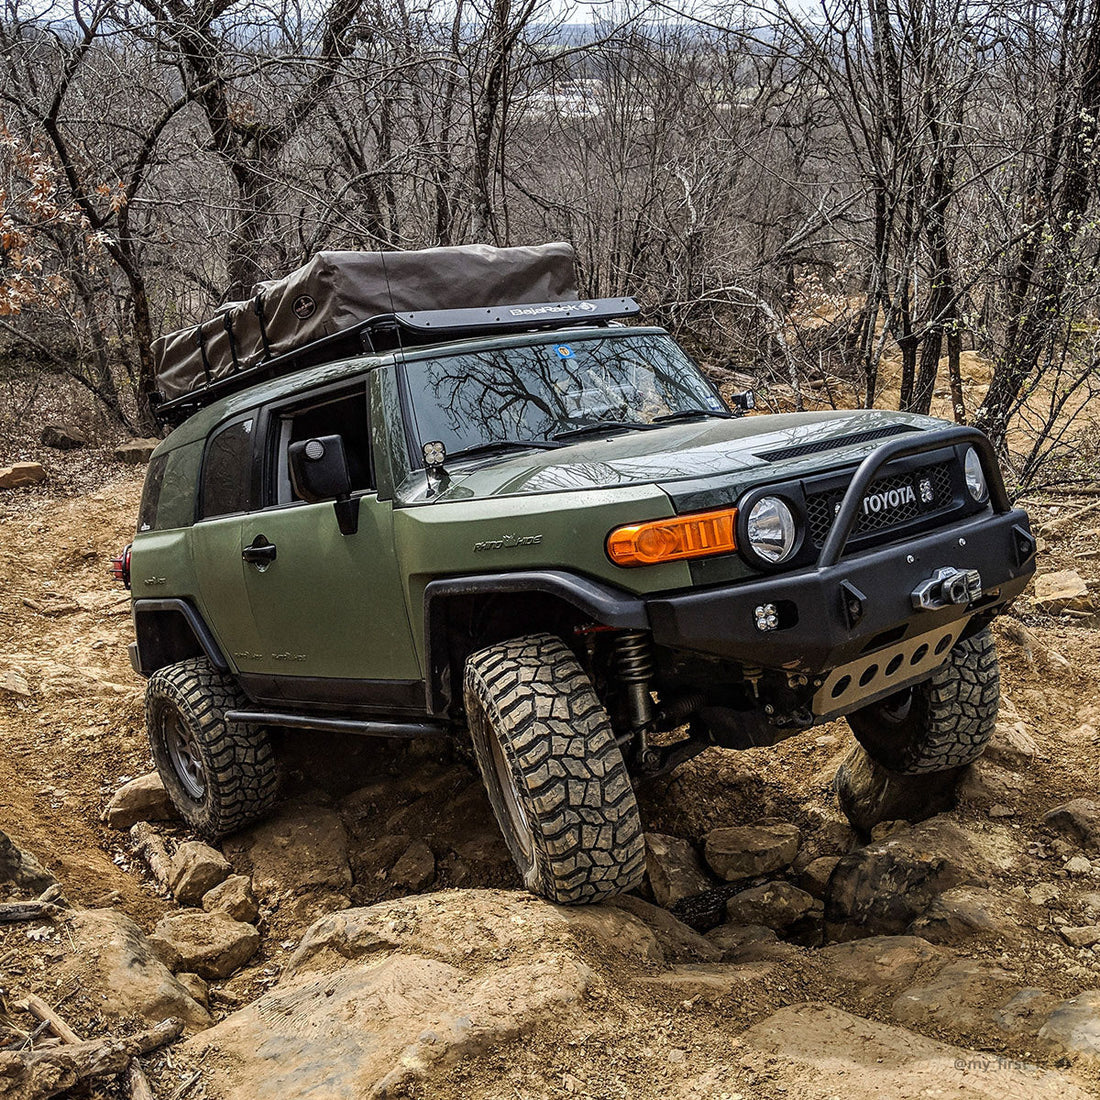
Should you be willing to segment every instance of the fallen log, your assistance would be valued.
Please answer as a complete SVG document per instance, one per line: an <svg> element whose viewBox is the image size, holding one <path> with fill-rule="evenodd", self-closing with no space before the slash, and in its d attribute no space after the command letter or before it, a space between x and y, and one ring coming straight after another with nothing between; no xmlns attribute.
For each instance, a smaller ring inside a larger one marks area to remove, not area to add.
<svg viewBox="0 0 1100 1100"><path fill-rule="evenodd" d="M132 1100L155 1100L151 1087L138 1058L133 1058L130 1063L127 1074L127 1082Z"/></svg>
<svg viewBox="0 0 1100 1100"><path fill-rule="evenodd" d="M64 914L65 910L60 906L50 902L35 901L0 903L0 924L7 924L34 920L53 919Z"/></svg>
<svg viewBox="0 0 1100 1100"><path fill-rule="evenodd" d="M170 866L171 862L166 843L161 835L154 830L147 822L137 822L131 827L130 834L137 855L144 860L157 883L166 891L170 890Z"/></svg>
<svg viewBox="0 0 1100 1100"><path fill-rule="evenodd" d="M127 1071L132 1059L156 1049L178 1038L183 1029L182 1021L172 1018L150 1029L122 1038L109 1037L39 1051L15 1053L0 1052L0 1097L4 1100L46 1100L74 1087L80 1080L113 1075Z"/></svg>
<svg viewBox="0 0 1100 1100"><path fill-rule="evenodd" d="M58 1038L69 1044L79 1044L84 1040L70 1027L64 1019L41 998L34 994L26 994L16 1003L16 1007L20 1008L30 1013L40 1021L48 1026Z"/></svg>
<svg viewBox="0 0 1100 1100"><path fill-rule="evenodd" d="M1059 535L1064 531L1071 528L1085 517L1100 511L1100 502L1093 502L1065 516L1057 517L1041 525L1038 532L1040 537L1051 538Z"/></svg>

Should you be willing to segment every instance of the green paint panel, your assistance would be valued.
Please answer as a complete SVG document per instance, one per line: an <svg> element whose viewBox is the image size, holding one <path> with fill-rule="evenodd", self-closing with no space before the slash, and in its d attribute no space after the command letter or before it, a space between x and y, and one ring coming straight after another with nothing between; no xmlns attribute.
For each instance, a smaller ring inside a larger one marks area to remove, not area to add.
<svg viewBox="0 0 1100 1100"><path fill-rule="evenodd" d="M241 672L272 675L372 679L419 679L421 675L403 596L403 589L393 548L393 513L390 505L371 494L360 497L359 532L345 536L339 532L332 503L300 504L269 510L236 520L245 546L261 535L278 549L276 560L264 569L243 562L243 604L255 626L256 640L249 654L236 660Z"/></svg>

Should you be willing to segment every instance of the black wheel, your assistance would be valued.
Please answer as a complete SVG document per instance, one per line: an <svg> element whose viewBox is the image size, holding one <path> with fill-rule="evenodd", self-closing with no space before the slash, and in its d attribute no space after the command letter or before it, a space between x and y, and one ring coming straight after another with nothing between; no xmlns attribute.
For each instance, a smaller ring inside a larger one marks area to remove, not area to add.
<svg viewBox="0 0 1100 1100"><path fill-rule="evenodd" d="M858 741L875 761L894 773L906 775L944 771L968 765L980 756L995 728L999 702L999 670L994 640L987 627L955 645L946 661L930 679L846 716Z"/></svg>
<svg viewBox="0 0 1100 1100"><path fill-rule="evenodd" d="M154 760L166 790L181 815L197 832L214 839L238 829L259 817L273 804L277 794L278 780L275 758L266 729L224 722L224 712L242 707L247 702L233 681L215 670L204 658L169 665L150 676L146 691L146 723Z"/></svg>
<svg viewBox="0 0 1100 1100"><path fill-rule="evenodd" d="M639 886L644 872L644 845L637 802L608 715L574 656L561 640L544 633L511 640L479 651L468 658L465 674L465 706L477 762L505 840L528 889L556 903L573 904L596 902Z"/></svg>

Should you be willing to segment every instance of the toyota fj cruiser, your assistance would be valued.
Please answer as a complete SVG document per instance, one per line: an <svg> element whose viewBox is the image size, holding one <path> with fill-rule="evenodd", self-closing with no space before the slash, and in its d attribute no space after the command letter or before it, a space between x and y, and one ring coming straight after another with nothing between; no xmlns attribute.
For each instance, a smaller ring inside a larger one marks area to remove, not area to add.
<svg viewBox="0 0 1100 1100"><path fill-rule="evenodd" d="M117 569L133 587L134 668L147 678L147 726L158 771L183 818L212 838L242 827L272 806L278 782L269 729L339 730L393 738L449 733L470 739L499 824L528 889L561 903L591 902L637 886L644 872L643 838L631 778L664 771L707 747L761 747L843 715L872 758L903 774L953 769L979 756L994 726L999 674L988 622L1022 590L1034 568L1035 545L1025 513L1010 506L990 443L979 431L912 414L870 411L741 416L663 329L622 323L638 313L632 300L575 301L567 247L525 250L449 249L385 256L375 285L354 263L378 263L377 254L323 254L309 267L159 347L167 394L160 415L177 424L149 465L135 539ZM319 310L329 325L287 335L294 323L316 324Z"/></svg>

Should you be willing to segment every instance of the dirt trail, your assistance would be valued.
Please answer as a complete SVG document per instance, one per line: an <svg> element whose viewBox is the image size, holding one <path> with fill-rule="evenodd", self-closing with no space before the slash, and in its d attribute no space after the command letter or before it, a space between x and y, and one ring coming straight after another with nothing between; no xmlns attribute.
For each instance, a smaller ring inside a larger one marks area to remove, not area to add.
<svg viewBox="0 0 1100 1100"><path fill-rule="evenodd" d="M72 902L85 906L117 890L115 906L148 931L175 903L157 894L142 868L133 865L127 834L107 830L98 817L111 791L152 767L142 721L141 684L128 665L128 597L107 575L108 558L129 540L140 491L140 474L131 474L82 496L52 500L44 491L11 494L0 501L0 676L25 682L28 694L0 691L0 827L57 872ZM877 998L822 968L817 949L781 943L721 993L703 995L692 981L660 980L610 951L592 961L597 977L579 1019L559 1028L552 1020L520 1043L465 1058L424 1096L530 1097L552 1095L727 1098L831 1095L854 1079L853 1096L871 1096L878 1069L857 1063L807 1070L767 1054L767 1036L748 1044L738 1037L784 1007L815 1000L896 1028L890 998ZM991 849L1007 855L995 886L1005 897L1041 898L1035 922L1014 929L1013 943L981 939L954 945L964 956L1001 967L1021 986L1036 986L1061 999L1100 986L1100 949L1071 947L1058 929L1097 922L1100 860L1088 871L1066 870L1074 850L1041 823L1045 811L1076 796L1100 800L1097 754L1100 738L1100 632L1089 621L1065 622L1031 611L1025 599L999 632L1006 720L1035 741L1030 758L993 761L969 797L947 816ZM335 896L335 908L416 892L394 884L380 861L389 839L424 840L437 849L434 888L515 886L514 875L500 860L472 774L450 761L424 754L417 780L394 783L409 761L383 744L339 746L339 769L313 771L326 743L299 744L289 789L306 816L327 815L350 839L355 886L333 885L310 912L285 902L265 909L265 949L246 973L220 985L215 1015L223 1015L273 981L306 921ZM736 755L712 750L639 792L647 828L699 842L714 827L773 818L796 823L811 847L845 831L829 784L850 742L846 726L837 722L771 748ZM1041 556L1040 571L1073 568L1100 589L1097 532L1088 526L1053 537ZM930 1039L996 1052L1012 1042L986 1020L948 1016L913 1026ZM900 1064L895 1036L876 1033L897 1089L938 1088L937 1096L969 1095L945 1064L926 1080ZM224 845L237 871L278 878L260 841L249 839ZM819 1015L782 1025L834 1037L852 1026L844 1016ZM1037 526L1098 498L1050 498L1032 510ZM1013 1053L1054 1069L1060 1056L1030 1047ZM1080 1087L1097 1091L1100 1075L1089 1063L1074 1071ZM2 942L3 961L22 950L19 932ZM305 867L281 840L291 878Z"/></svg>
<svg viewBox="0 0 1100 1100"><path fill-rule="evenodd" d="M132 639L128 595L108 577L109 557L129 541L143 477L140 471L85 496L54 500L37 493L10 494L13 503L0 516L0 669L26 680L31 697L0 691L0 813L13 838L60 871L74 901L86 903L118 889L132 915L151 919L165 907L138 878L121 869L127 859L119 835L105 829L97 818L106 797L125 778L146 772L151 764L142 721L141 684L130 669L126 646Z"/></svg>

